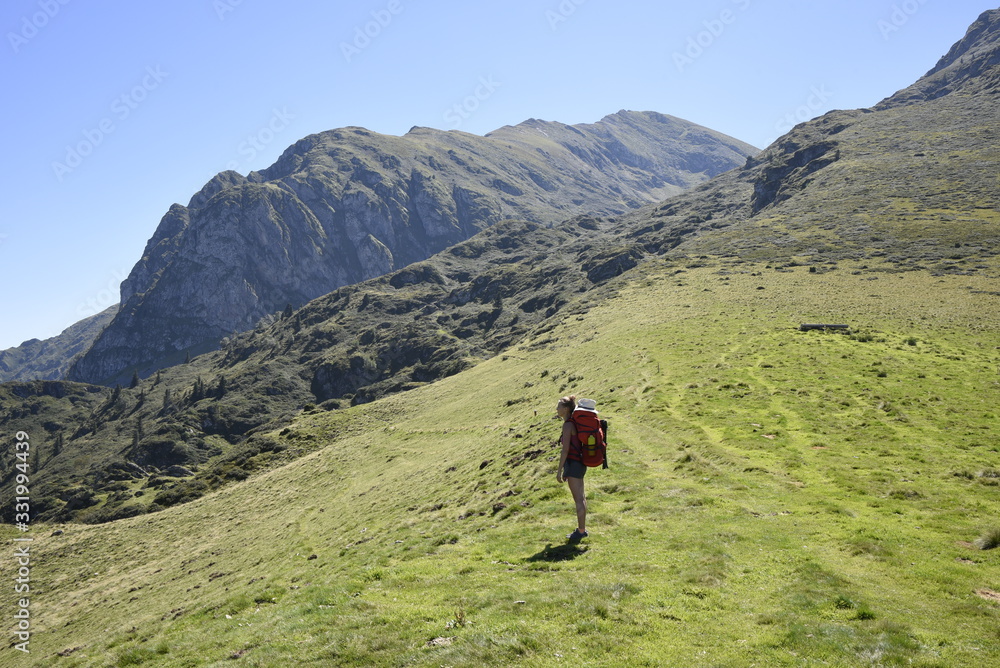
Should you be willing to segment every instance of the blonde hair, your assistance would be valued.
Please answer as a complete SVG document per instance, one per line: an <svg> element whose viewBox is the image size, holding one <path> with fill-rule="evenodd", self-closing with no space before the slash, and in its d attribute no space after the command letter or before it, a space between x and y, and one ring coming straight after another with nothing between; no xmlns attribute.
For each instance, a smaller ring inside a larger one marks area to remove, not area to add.
<svg viewBox="0 0 1000 668"><path fill-rule="evenodd" d="M576 395L571 395L562 398L558 401L560 406L568 406L571 413L576 409L577 399Z"/></svg>

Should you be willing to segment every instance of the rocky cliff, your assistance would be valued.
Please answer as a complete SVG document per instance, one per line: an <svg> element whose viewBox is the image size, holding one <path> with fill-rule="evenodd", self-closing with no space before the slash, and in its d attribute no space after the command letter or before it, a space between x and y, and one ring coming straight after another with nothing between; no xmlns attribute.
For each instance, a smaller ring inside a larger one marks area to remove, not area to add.
<svg viewBox="0 0 1000 668"><path fill-rule="evenodd" d="M483 136L413 127L404 137L384 136L355 126L308 136L287 149L271 168L244 176L231 171L216 175L186 206L172 205L121 289L121 310L85 355L69 370L68 379L108 384L128 381L135 370L144 375L219 346L220 339L252 327L261 317L423 259L504 219L516 218L546 224L584 213L612 215L670 196L744 162L756 150L749 145L682 120L656 113L622 111L594 124L576 126L533 120Z"/></svg>

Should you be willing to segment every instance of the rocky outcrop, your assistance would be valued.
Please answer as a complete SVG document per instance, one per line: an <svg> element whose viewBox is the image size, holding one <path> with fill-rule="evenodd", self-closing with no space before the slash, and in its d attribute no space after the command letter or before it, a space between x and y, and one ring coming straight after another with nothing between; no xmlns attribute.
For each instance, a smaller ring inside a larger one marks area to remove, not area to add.
<svg viewBox="0 0 1000 668"><path fill-rule="evenodd" d="M580 213L615 214L667 197L739 164L756 151L753 147L679 119L652 113L620 112L592 125L572 126L533 120L483 136L416 128L402 137L383 136L360 128L345 128L306 137L287 149L272 167L246 176L226 171L213 178L186 206L172 205L121 289L121 311L69 373L69 379L114 385L215 348L224 337L250 328L263 317L292 305L297 307L340 286L367 280L426 258L508 217L549 224Z"/></svg>

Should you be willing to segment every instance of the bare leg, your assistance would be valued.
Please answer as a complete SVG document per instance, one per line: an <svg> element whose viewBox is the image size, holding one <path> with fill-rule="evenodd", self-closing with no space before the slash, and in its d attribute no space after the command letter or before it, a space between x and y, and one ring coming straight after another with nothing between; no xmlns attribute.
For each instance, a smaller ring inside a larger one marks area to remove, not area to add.
<svg viewBox="0 0 1000 668"><path fill-rule="evenodd" d="M586 532L586 522L587 506L584 488L584 480L581 478L573 478L571 477L566 479L574 499L578 521L578 531L582 533Z"/></svg>

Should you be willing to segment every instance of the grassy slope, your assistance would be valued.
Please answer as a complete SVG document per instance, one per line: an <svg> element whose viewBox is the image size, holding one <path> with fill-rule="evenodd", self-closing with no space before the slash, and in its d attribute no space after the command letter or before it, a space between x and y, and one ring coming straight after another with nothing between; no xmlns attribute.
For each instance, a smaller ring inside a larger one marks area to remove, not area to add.
<svg viewBox="0 0 1000 668"><path fill-rule="evenodd" d="M974 592L1000 589L1000 554L970 545L987 527L996 526L997 447L990 433L999 401L997 268L976 276L854 273L847 263L828 273L774 271L762 265L712 263L708 266L659 265L612 300L564 322L532 342L438 383L343 412L304 414L280 439L319 438L330 444L316 453L181 507L108 525L33 528L33 661L37 666L158 665L605 665L777 666L834 665L986 666L1000 662L999 607ZM569 493L554 482L554 401L567 391L596 397L612 425L611 470L588 475L591 538L576 548L562 544L573 523ZM806 321L848 322L863 336L796 332L795 325Z"/></svg>
<svg viewBox="0 0 1000 668"><path fill-rule="evenodd" d="M798 127L755 158L756 163L777 171L800 147L830 146L820 158L833 162L804 176L795 170L781 178L781 198L752 217L706 235L692 237L681 249L691 254L739 254L746 259L768 261L790 256L808 256L819 259L881 258L903 268L942 271L974 271L979 258L995 254L1000 217L996 173L1000 150L994 136L1000 114L995 95L973 96L955 93L933 101L875 112L837 111ZM664 202L662 208L677 210L687 216L692 209L706 216L712 209L693 192ZM717 179L702 188L709 192L732 181ZM743 170L742 176L760 179L760 170Z"/></svg>

